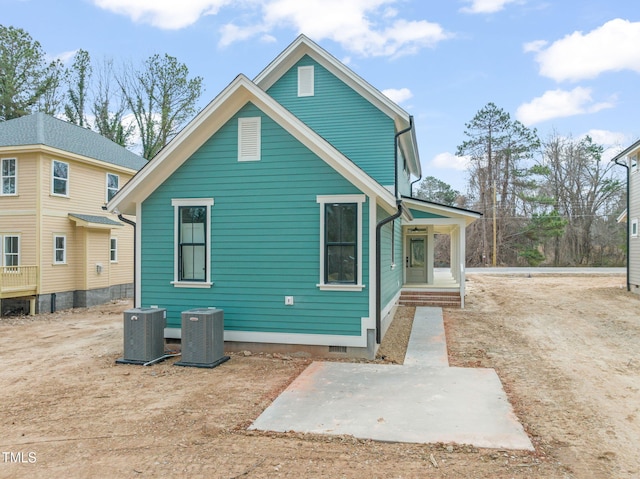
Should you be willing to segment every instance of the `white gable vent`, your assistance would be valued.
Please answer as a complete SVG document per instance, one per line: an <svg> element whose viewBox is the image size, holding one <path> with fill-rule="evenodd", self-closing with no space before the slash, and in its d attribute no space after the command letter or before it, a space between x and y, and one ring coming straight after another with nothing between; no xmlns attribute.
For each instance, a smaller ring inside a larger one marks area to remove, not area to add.
<svg viewBox="0 0 640 479"><path fill-rule="evenodd" d="M302 66L298 68L298 97L307 96L314 96L314 66Z"/></svg>
<svg viewBox="0 0 640 479"><path fill-rule="evenodd" d="M253 117L249 118L238 118L238 161L259 161L261 158L261 117Z"/></svg>

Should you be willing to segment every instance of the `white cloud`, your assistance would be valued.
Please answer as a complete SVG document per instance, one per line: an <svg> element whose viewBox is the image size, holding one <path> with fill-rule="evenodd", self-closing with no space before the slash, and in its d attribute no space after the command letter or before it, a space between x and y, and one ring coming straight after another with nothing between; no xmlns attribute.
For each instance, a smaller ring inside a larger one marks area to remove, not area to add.
<svg viewBox="0 0 640 479"><path fill-rule="evenodd" d="M544 40L538 40L536 41L528 42L523 45L523 50L525 53L532 52L540 52L547 44L548 46L548 42Z"/></svg>
<svg viewBox="0 0 640 479"><path fill-rule="evenodd" d="M130 18L135 22L146 23L162 29L181 29L193 24L205 15L215 15L224 7L233 8L245 24L229 23L221 27L220 47L227 46L235 42L257 37L267 38L274 29L281 27L291 28L318 41L329 39L341 44L346 50L364 56L397 56L411 54L422 48L431 47L452 36L438 24L422 20L409 20L399 17L401 10L392 7L401 0L234 0L138 0L91 0L99 7Z"/></svg>
<svg viewBox="0 0 640 479"><path fill-rule="evenodd" d="M460 157L448 152L444 152L436 155L431 162L430 166L434 168L445 169L451 169L459 171L467 171L469 164L469 157L467 156Z"/></svg>
<svg viewBox="0 0 640 479"><path fill-rule="evenodd" d="M554 42L545 49L533 50L529 51L537 51L536 60L539 64L540 74L558 81L577 81L596 77L602 73L609 71L631 70L640 73L640 22L632 22L621 19L614 19L595 29L585 34L578 31Z"/></svg>
<svg viewBox="0 0 640 479"><path fill-rule="evenodd" d="M623 133L617 132L613 132L608 130L592 129L581 136L589 136L593 139L594 143L608 147L618 147L627 143L628 141L627 135Z"/></svg>
<svg viewBox="0 0 640 479"><path fill-rule="evenodd" d="M406 88L399 89L386 89L381 92L394 102L399 104L413 97L413 95L410 89Z"/></svg>
<svg viewBox="0 0 640 479"><path fill-rule="evenodd" d="M545 92L542 96L535 98L530 102L520 105L516 112L516 118L527 126L547 120L555 118L565 117L589 113L594 113L603 109L613 107L613 101L596 103L592 100L592 93L591 88L577 87L570 91L558 89Z"/></svg>
<svg viewBox="0 0 640 479"><path fill-rule="evenodd" d="M483 13L494 13L504 9L507 4L515 2L517 0L464 0L471 5L470 6L461 8L460 11L464 13L476 14Z"/></svg>
<svg viewBox="0 0 640 479"><path fill-rule="evenodd" d="M130 17L134 22L147 23L155 27L172 30L184 28L195 23L201 16L217 14L220 8L226 5L233 4L233 0L183 0L179 1L171 0L93 0L94 5L112 12Z"/></svg>

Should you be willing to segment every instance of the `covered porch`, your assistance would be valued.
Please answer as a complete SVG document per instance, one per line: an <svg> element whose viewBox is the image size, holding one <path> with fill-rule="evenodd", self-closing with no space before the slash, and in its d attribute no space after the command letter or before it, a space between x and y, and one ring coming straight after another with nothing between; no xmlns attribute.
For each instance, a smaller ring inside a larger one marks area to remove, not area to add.
<svg viewBox="0 0 640 479"><path fill-rule="evenodd" d="M404 198L403 201L410 211L413 220L403 223L403 285L400 305L427 306L445 306L464 307L465 283L466 227L481 216L480 213L459 208L437 204L414 198ZM436 235L448 238L448 258L442 259L436 264Z"/></svg>

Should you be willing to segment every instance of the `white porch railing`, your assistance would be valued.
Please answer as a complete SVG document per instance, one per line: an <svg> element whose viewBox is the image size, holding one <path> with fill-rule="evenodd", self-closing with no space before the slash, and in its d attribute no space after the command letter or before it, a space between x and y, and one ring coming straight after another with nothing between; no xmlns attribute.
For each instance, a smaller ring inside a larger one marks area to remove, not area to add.
<svg viewBox="0 0 640 479"><path fill-rule="evenodd" d="M0 268L0 299L32 295L36 294L37 286L37 266L5 266Z"/></svg>

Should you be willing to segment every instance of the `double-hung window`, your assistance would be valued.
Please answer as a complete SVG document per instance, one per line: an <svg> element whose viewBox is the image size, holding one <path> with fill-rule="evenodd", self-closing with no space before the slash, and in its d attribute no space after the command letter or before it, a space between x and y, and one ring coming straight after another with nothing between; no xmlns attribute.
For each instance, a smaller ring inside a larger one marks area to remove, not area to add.
<svg viewBox="0 0 640 479"><path fill-rule="evenodd" d="M1 181L0 190L1 195L17 195L17 160L14 158L4 158L1 160L0 171L0 177Z"/></svg>
<svg viewBox="0 0 640 479"><path fill-rule="evenodd" d="M2 238L2 264L6 267L19 266L20 262L20 237L16 235L7 235Z"/></svg>
<svg viewBox="0 0 640 479"><path fill-rule="evenodd" d="M363 289L362 278L362 206L365 200L365 195L342 195L338 196L318 196L317 200L321 208L321 236L320 241L321 245L320 284L320 289L335 290L359 290Z"/></svg>
<svg viewBox="0 0 640 479"><path fill-rule="evenodd" d="M210 254L210 239L211 235L210 210L213 205L213 198L207 199L175 199L171 201L174 208L175 233L174 278L173 285L181 287L211 287Z"/></svg>
<svg viewBox="0 0 640 479"><path fill-rule="evenodd" d="M637 218L633 218L631 222L631 226L630 233L631 237L636 238L638 237L638 220Z"/></svg>
<svg viewBox="0 0 640 479"><path fill-rule="evenodd" d="M62 235L54 235L54 259L53 264L66 264L66 236Z"/></svg>
<svg viewBox="0 0 640 479"><path fill-rule="evenodd" d="M69 192L68 184L69 180L69 164L64 162L54 160L52 163L52 194L57 195L64 196L68 196Z"/></svg>
<svg viewBox="0 0 640 479"><path fill-rule="evenodd" d="M115 263L118 261L118 257L117 253L118 249L118 239L114 237L110 238L110 262Z"/></svg>
<svg viewBox="0 0 640 479"><path fill-rule="evenodd" d="M109 201L115 196L119 189L119 176L115 174L107 173L106 178L106 200Z"/></svg>

